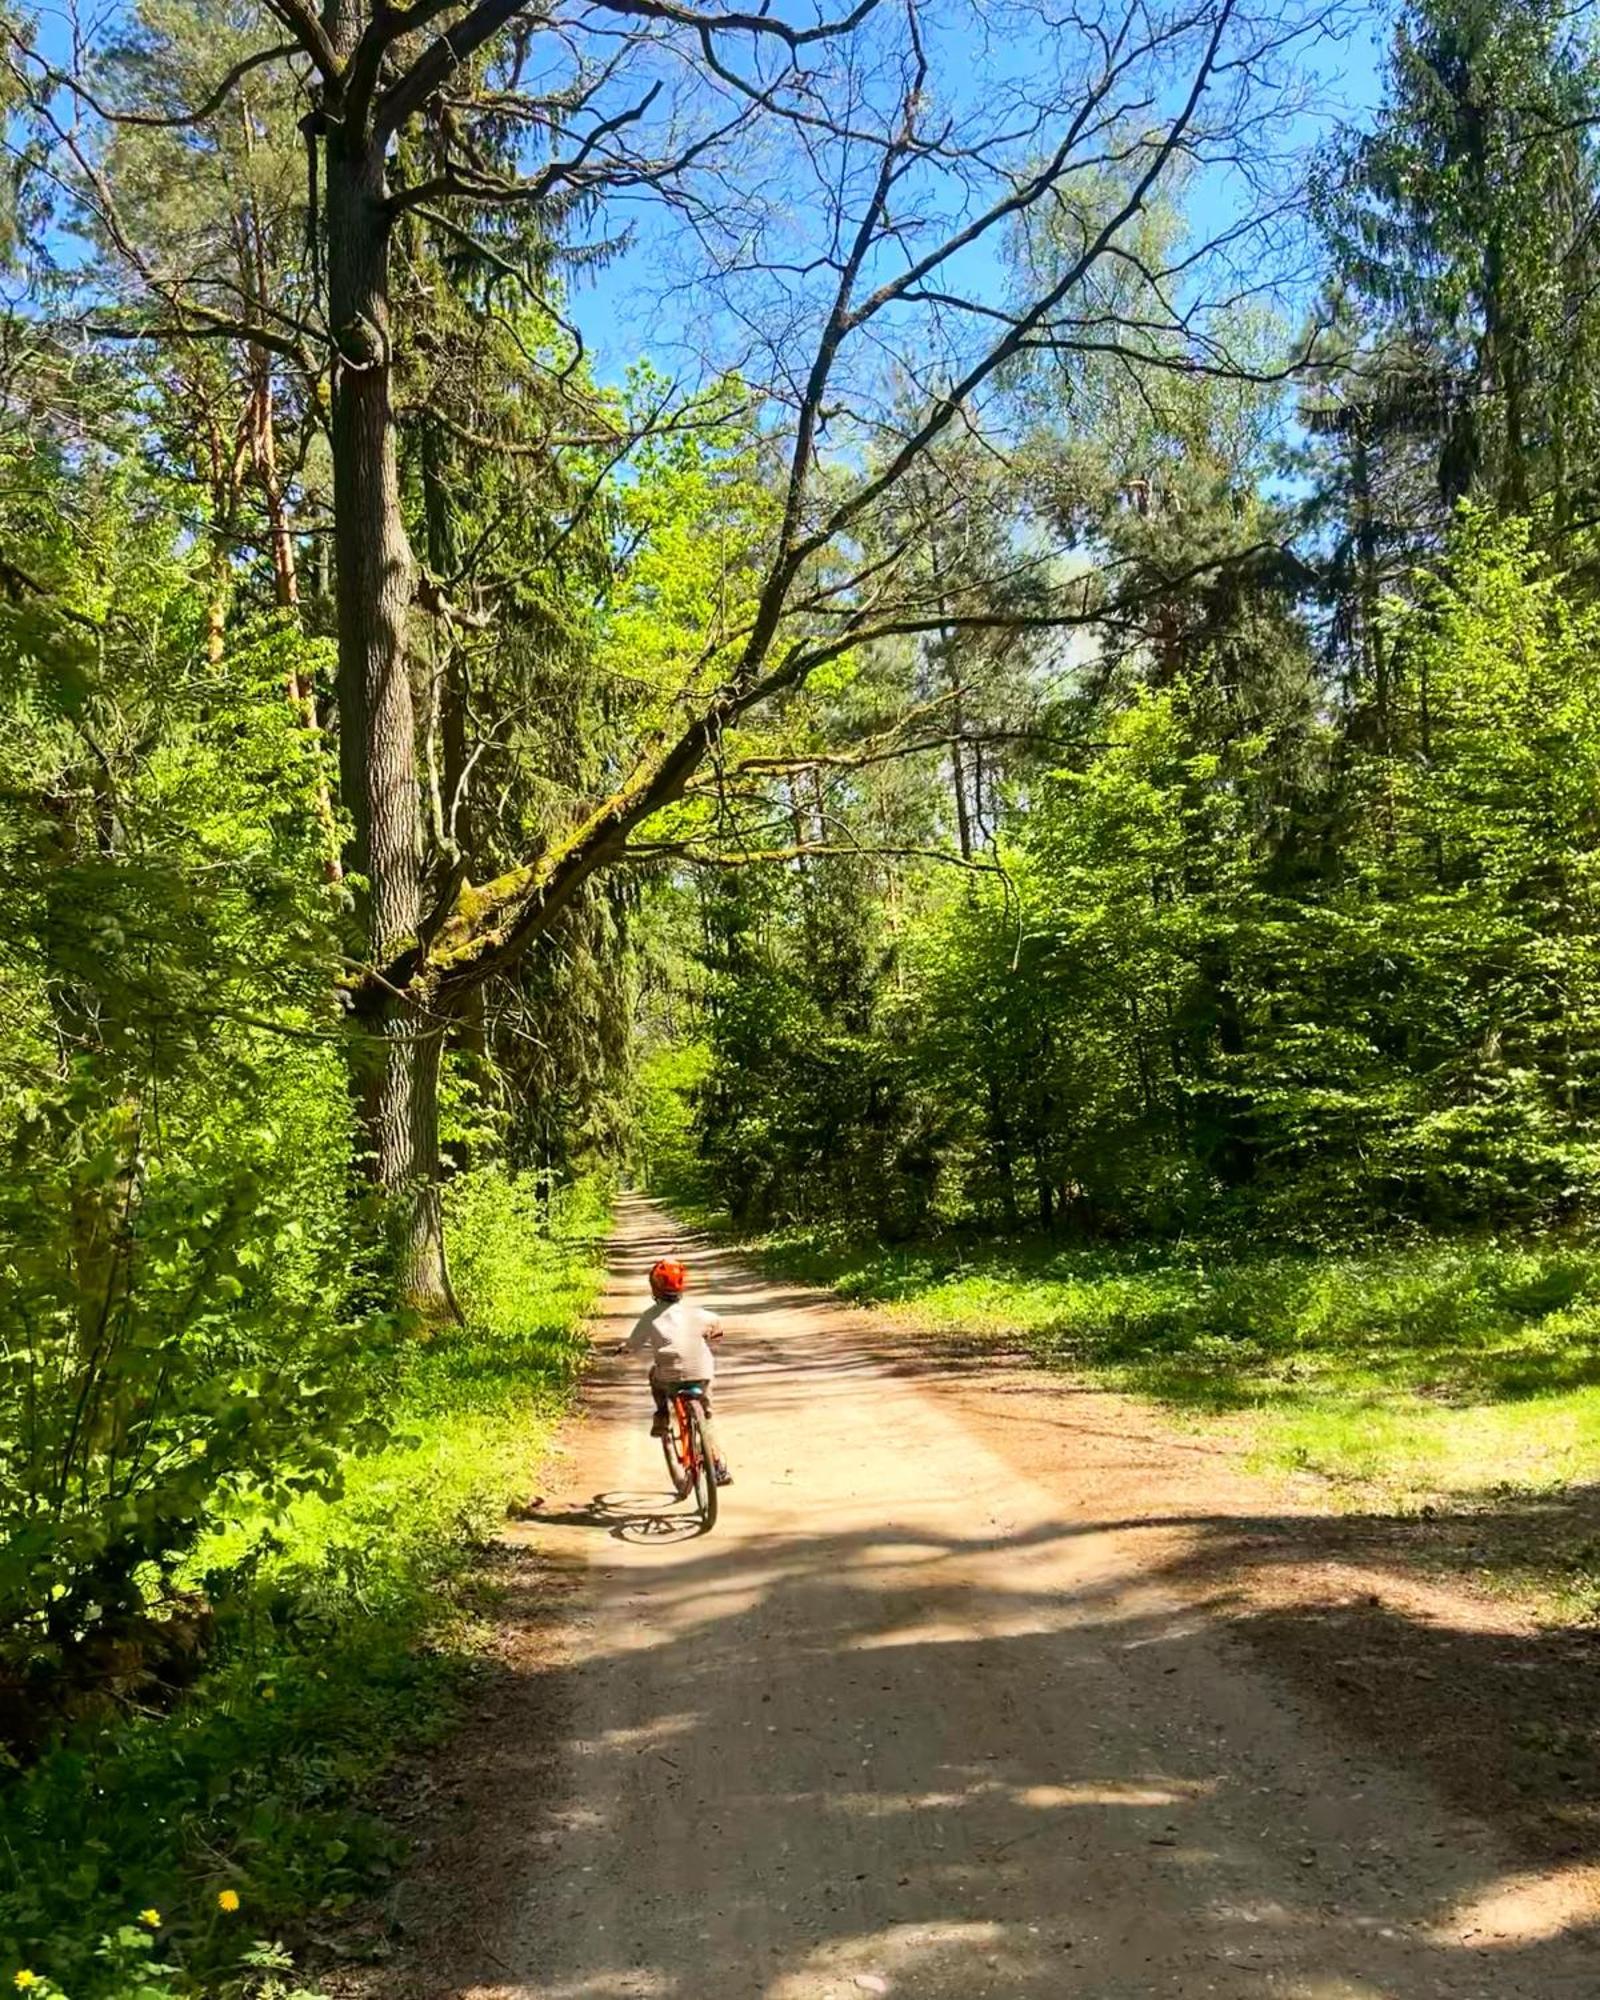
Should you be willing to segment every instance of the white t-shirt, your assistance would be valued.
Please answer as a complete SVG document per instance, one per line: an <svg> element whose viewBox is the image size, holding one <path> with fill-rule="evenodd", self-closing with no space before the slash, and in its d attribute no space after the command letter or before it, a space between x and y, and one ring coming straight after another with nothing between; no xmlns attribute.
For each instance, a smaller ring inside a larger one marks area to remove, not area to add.
<svg viewBox="0 0 1600 2000"><path fill-rule="evenodd" d="M712 1380L715 1373L715 1358L707 1335L721 1332L720 1321L704 1309L681 1298L675 1301L653 1303L639 1318L626 1343L627 1352L650 1354L652 1373L665 1382Z"/></svg>

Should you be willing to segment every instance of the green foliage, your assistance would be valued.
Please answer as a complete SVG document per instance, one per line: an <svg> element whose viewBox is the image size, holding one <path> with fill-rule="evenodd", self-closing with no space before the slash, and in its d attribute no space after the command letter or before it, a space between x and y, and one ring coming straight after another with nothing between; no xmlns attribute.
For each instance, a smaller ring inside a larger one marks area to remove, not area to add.
<svg viewBox="0 0 1600 2000"><path fill-rule="evenodd" d="M1594 613L1533 550L1529 528L1468 518L1457 533L1451 570L1392 623L1393 656L1404 673L1392 750L1353 763L1350 827L1334 877L1315 897L1274 909L1251 955L1249 1012L1260 1025L1251 1090L1271 1168L1321 1203L1370 1223L1399 1212L1430 1221L1542 1222L1587 1213L1596 1185L1594 1061L1600 910L1595 901L1596 831L1592 805L1600 727Z"/></svg>
<svg viewBox="0 0 1600 2000"><path fill-rule="evenodd" d="M748 622L761 580L760 556L775 527L776 499L762 472L746 399L735 380L715 385L667 434L645 437L632 456L633 477L617 496L620 544L629 553L608 594L600 634L602 666L625 678L645 723L659 723L726 672L731 649ZM629 378L627 406L635 421L659 404L665 384L646 366Z"/></svg>
<svg viewBox="0 0 1600 2000"><path fill-rule="evenodd" d="M8 879L7 924L0 940L0 1061L9 1082L0 1130L0 1668L0 1682L41 1694L41 1677L77 1674L96 1632L161 1601L195 1540L244 1498L273 1507L337 1478L339 1443L360 1436L366 1399L345 1361L358 1308L347 1175L351 1122L332 1005L340 911L324 882L317 746L283 697L287 676L318 648L276 621L246 631L214 666L202 647L203 608L163 530L112 483L67 526L30 513L19 522L38 568L119 545L115 602L97 577L71 609L30 596L0 612L6 695L0 714L0 868Z"/></svg>
<svg viewBox="0 0 1600 2000"><path fill-rule="evenodd" d="M1571 1221L1595 1212L1600 855L1600 631L1588 602L1538 552L1535 528L1467 515L1457 529L1447 569L1389 612L1390 731L1382 745L1339 744L1335 720L1294 701L1226 713L1205 667L1108 686L1085 753L1034 781L997 873L898 909L866 893L866 864L837 861L706 902L713 1072L697 1093L701 1149L714 1193L744 1221L872 1216L891 1232L927 1220L1063 1223L1111 1236L1244 1226L1290 1241L1328 1243L1402 1223L1503 1228Z"/></svg>
<svg viewBox="0 0 1600 2000"><path fill-rule="evenodd" d="M841 858L762 885L729 882L707 912L713 978L709 1078L698 1094L702 1154L711 1190L744 1223L822 1214L870 1215L887 1232L905 1235L926 1216L933 1185L933 1155L904 1052L875 1032L883 956L869 873Z"/></svg>
<svg viewBox="0 0 1600 2000"><path fill-rule="evenodd" d="M562 1408L583 1349L579 1326L597 1291L608 1202L599 1184L558 1189L480 1173L450 1195L466 1324L422 1344L366 1348L355 1357L363 1376L386 1383L395 1436L383 1449L348 1462L340 1495L304 1498L279 1519L257 1508L197 1549L180 1581L216 1606L207 1674L171 1709L86 1720L0 1791L0 1970L29 1967L78 2000L129 2000L124 1966L96 1943L123 1935L144 1907L160 1913L159 1957L183 1968L159 1994L266 1997L284 1967L241 1964L242 1944L267 1930L294 1937L342 1912L390 1873L401 1850L396 1834L371 1812L371 1782L397 1758L447 1728L475 1651L470 1589L481 1545L522 1487L543 1437ZM237 1914L218 1909L223 1891L240 1898ZM84 1798L96 1800L92 1826L84 1826Z"/></svg>
<svg viewBox="0 0 1600 2000"><path fill-rule="evenodd" d="M96 1972L120 2000L186 2000L200 1990L186 1967L165 1956L170 1947L156 1935L163 1929L159 1911L145 1909L138 1923L125 1923L102 1935L95 1948ZM294 1979L294 1959L280 1944L259 1939L234 1949L234 1967L205 1977L205 1991L216 2000L324 2000ZM53 1981L24 1966L13 1973L13 1988L38 2000L73 2000ZM218 1911L225 1925L239 1906L235 1903L230 1910Z"/></svg>
<svg viewBox="0 0 1600 2000"><path fill-rule="evenodd" d="M1320 487L1284 479L1283 331L1230 281L1212 307L1175 193L1139 180L1144 142L1018 213L1017 294L1061 296L958 422L917 354L880 403L827 387L776 638L766 589L787 493L772 441L791 419L726 378L685 397L646 366L602 389L566 316L571 192L465 227L449 197L400 203L388 247L399 505L418 568L398 678L417 714L384 749L416 774L417 875L397 884L434 925L504 924L484 985L439 988L445 1216L468 1324L423 1339L374 1310L387 1281L356 1178L347 993L366 884L337 882L337 786L321 727L337 724L351 771L371 750L334 674L327 372L296 353L327 335L293 68L255 64L262 9L142 0L81 41L87 81L135 124L84 118L36 159L59 89L43 82L0 250L21 230L49 262L72 226L108 257L53 271L0 341L0 1077L0 1727L16 1748L0 1849L0 1952L80 1999L281 1993L292 1967L222 1921L224 1892L272 1934L344 1911L395 1855L360 1796L397 1747L440 1727L468 1638L465 1580L575 1369L611 1160L736 1212L921 1244L831 1267L945 1325L1026 1328L1044 1356L1251 1423L1281 1458L1470 1482L1449 1455L1465 1437L1510 1466L1528 1438L1579 1470L1595 1451L1600 637L1594 610L1596 67L1586 28L1540 0L1416 0L1404 10L1378 129L1342 144L1319 191L1334 323L1305 423ZM550 928L519 958L543 870L618 819L689 728L671 797L617 867L549 900ZM527 163L501 40L464 59L474 173L492 180ZM421 118L394 135L393 185L426 194L461 165L456 123ZM1422 459L1501 510L1454 520L1415 492ZM1082 253L1140 184L1118 255ZM405 1129L433 1194L427 1103ZM234 65L220 116L182 117ZM901 462L876 505L834 503ZM113 341L154 308L160 341Z"/></svg>
<svg viewBox="0 0 1600 2000"><path fill-rule="evenodd" d="M1449 503L1474 493L1520 511L1541 496L1552 497L1561 519L1579 518L1594 491L1599 434L1594 386L1600 336L1594 289L1595 255L1589 219L1598 184L1592 128L1600 78L1592 23L1551 0L1415 0L1398 14L1388 69L1386 101L1373 131L1344 134L1322 165L1319 205L1340 281L1367 307L1382 357L1357 395L1367 404L1374 437L1423 432L1433 441L1439 489Z"/></svg>
<svg viewBox="0 0 1600 2000"><path fill-rule="evenodd" d="M695 1137L694 1099L709 1077L712 1059L708 1046L698 1042L685 1045L661 1046L650 1052L638 1066L630 1125L630 1159L646 1184L671 1199L693 1195L700 1175Z"/></svg>

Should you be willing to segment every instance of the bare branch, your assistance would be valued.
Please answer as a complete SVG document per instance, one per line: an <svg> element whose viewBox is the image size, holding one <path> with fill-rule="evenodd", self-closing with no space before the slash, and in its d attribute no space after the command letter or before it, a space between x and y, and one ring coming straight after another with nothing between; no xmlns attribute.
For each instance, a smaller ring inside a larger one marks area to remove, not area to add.
<svg viewBox="0 0 1600 2000"><path fill-rule="evenodd" d="M48 63L23 41L14 28L6 28L6 37L20 56L32 64L43 81L71 93L96 116L111 125L160 129L186 128L204 122L222 106L242 79L257 69L303 52L299 41L274 45L244 58L232 66L196 108L178 114L162 115L114 109L96 96L78 76Z"/></svg>
<svg viewBox="0 0 1600 2000"><path fill-rule="evenodd" d="M93 337L121 341L149 341L168 343L215 339L232 340L255 345L291 361L311 375L316 371L315 359L303 344L259 323L232 318L194 302L173 300L172 311L193 315L192 322L175 321L123 323L115 322L85 322L84 331Z"/></svg>
<svg viewBox="0 0 1600 2000"><path fill-rule="evenodd" d="M322 22L307 0L266 0L267 7L294 34L297 44L311 59L325 79L333 83L341 76L342 67L339 56Z"/></svg>
<svg viewBox="0 0 1600 2000"><path fill-rule="evenodd" d="M686 790L686 796L721 791L724 778L789 776L811 771L849 771L862 770L949 748L952 744L983 745L1002 743L1030 743L1073 749L1082 747L1079 738L1025 729L984 729L944 732L854 752L819 752L789 756L752 756L736 760L712 776L694 781Z"/></svg>
<svg viewBox="0 0 1600 2000"><path fill-rule="evenodd" d="M737 33L777 39L793 50L845 36L876 10L880 0L861 0L847 15L798 30L769 13L694 8L675 4L675 0L593 0L600 9L624 16L688 27L699 33Z"/></svg>
<svg viewBox="0 0 1600 2000"><path fill-rule="evenodd" d="M56 592L13 562L0 557L0 591L14 603L19 602L25 595L42 599L56 615L98 634L106 630L104 621L61 602Z"/></svg>
<svg viewBox="0 0 1600 2000"><path fill-rule="evenodd" d="M991 347L944 396L878 474L862 483L808 539L803 552L808 555L823 547L894 485L944 431L969 399L1021 350L1029 335L1046 320L1079 283L1144 203L1188 130L1214 68L1225 32L1238 0L1223 0L1183 107L1165 133L1129 194L1054 285L1019 318L1011 330Z"/></svg>
<svg viewBox="0 0 1600 2000"><path fill-rule="evenodd" d="M690 865L725 870L786 863L812 857L833 857L932 860L971 873L1004 874L1001 864L975 860L942 848L860 842L801 842L782 847L745 850L733 853L706 850L685 842L643 842L628 846L618 858L634 863L674 859Z"/></svg>
<svg viewBox="0 0 1600 2000"><path fill-rule="evenodd" d="M374 134L379 142L399 129L467 61L530 4L530 0L479 0L479 4L464 18L436 40L376 102L373 117ZM375 44L371 73L376 77L377 57L395 36L386 30ZM375 36L371 28L356 62L359 68L367 58L366 40ZM428 7L428 14L441 10Z"/></svg>
<svg viewBox="0 0 1600 2000"><path fill-rule="evenodd" d="M639 101L595 125L571 158L550 163L540 174L529 180L513 180L483 174L459 165L411 188L400 191L388 201L390 211L397 214L440 198L450 197L488 203L544 202L560 184L583 185L588 164L603 142L644 117L664 86L657 80ZM622 176L628 180L642 177L639 163L629 163ZM680 162L669 167L664 163L658 171L666 173L679 170Z"/></svg>

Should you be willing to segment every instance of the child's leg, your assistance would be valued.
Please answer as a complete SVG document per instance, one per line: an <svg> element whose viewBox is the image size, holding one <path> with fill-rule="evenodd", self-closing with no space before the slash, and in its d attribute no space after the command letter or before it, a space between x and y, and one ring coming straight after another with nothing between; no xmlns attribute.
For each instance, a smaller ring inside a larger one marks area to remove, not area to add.
<svg viewBox="0 0 1600 2000"><path fill-rule="evenodd" d="M702 1431L710 1458L719 1475L725 1475L727 1470L726 1460L721 1448L714 1420L710 1395L708 1391L701 1399Z"/></svg>
<svg viewBox="0 0 1600 2000"><path fill-rule="evenodd" d="M649 1378L655 1412L650 1431L652 1437L666 1436L668 1416L668 1397L665 1389L652 1369Z"/></svg>

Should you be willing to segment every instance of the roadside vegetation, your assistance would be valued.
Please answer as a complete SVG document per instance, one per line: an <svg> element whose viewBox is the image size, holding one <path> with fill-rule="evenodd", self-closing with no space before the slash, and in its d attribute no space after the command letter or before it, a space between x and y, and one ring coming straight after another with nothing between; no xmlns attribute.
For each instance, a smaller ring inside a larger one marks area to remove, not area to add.
<svg viewBox="0 0 1600 2000"><path fill-rule="evenodd" d="M1351 1539L1308 1539L1305 1561L1336 1553L1384 1567L1465 1579L1552 1626L1600 1626L1600 1252L1578 1244L1479 1241L1387 1243L1322 1252L1257 1250L1235 1243L1122 1246L952 1231L912 1244L891 1244L838 1223L753 1229L735 1223L681 1154L657 1186L681 1222L731 1243L775 1278L828 1287L970 1365L1021 1359L1145 1402L1176 1427L1219 1440L1269 1480L1296 1474L1295 1507L1319 1509Z"/></svg>
<svg viewBox="0 0 1600 2000"><path fill-rule="evenodd" d="M381 1888L404 1848L377 1808L376 1781L448 1730L468 1686L477 1644L480 1551L514 1498L524 1496L583 1353L581 1326L600 1277L608 1200L597 1182L545 1199L533 1183L486 1172L457 1183L451 1195L464 1319L428 1340L370 1347L359 1364L390 1383L385 1434L342 1463L333 1486L278 1515L250 1513L201 1540L175 1581L180 1601L204 1606L204 1672L188 1690L163 1685L130 1647L124 1673L7 1782L0 1856L0 1969L50 1982L76 2000L163 2000L170 1992L267 1993L293 1973L275 1941L325 1945L352 1904Z"/></svg>
<svg viewBox="0 0 1600 2000"><path fill-rule="evenodd" d="M1182 1420L1226 1419L1266 1466L1315 1472L1346 1493L1333 1504L1503 1497L1600 1479L1600 1251L1579 1247L1452 1243L1271 1254L1228 1249L1067 1247L1040 1239L893 1246L793 1228L756 1237L749 1245L774 1272L831 1287L914 1327L978 1344L1020 1348L1039 1361L1157 1401Z"/></svg>
<svg viewBox="0 0 1600 2000"><path fill-rule="evenodd" d="M836 697L867 752L784 776L794 826L866 825L895 856L935 848L956 866L934 871L840 843L765 872L711 871L683 896L685 1032L645 1070L654 1173L794 1272L944 1333L1011 1344L1240 1438L1263 1464L1319 1474L1333 1506L1523 1510L1541 1495L1571 1514L1559 1560L1592 1610L1595 1532L1577 1519L1600 1473L1600 547L1577 492L1600 489L1600 441L1581 382L1600 373L1600 325L1553 276L1530 219L1587 259L1588 225L1540 201L1546 169L1600 193L1600 151L1519 122L1519 103L1600 107L1600 59L1591 24L1536 4L1414 0L1398 9L1374 114L1320 155L1308 221L1328 360L1293 391L1193 374L1134 384L1124 366L1053 351L1017 364L1017 448L1005 466L966 459L926 573L935 594L979 557L998 515L1117 570L1122 615L1093 637L999 642L951 617L927 647L874 656ZM882 751L897 673L939 708L938 755L912 772ZM1045 221L1027 231L1030 269L1069 252Z"/></svg>

